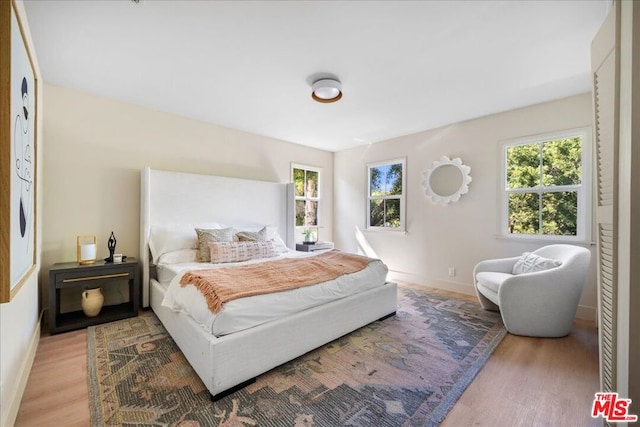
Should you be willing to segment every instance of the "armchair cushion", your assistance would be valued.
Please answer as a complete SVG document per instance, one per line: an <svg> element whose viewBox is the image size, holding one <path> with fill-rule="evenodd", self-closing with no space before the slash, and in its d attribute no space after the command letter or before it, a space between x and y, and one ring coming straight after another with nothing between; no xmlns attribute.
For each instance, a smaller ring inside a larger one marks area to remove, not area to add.
<svg viewBox="0 0 640 427"><path fill-rule="evenodd" d="M560 266L562 262L558 260L545 258L530 252L524 252L516 262L513 267L512 271L514 275L533 272L546 270Z"/></svg>
<svg viewBox="0 0 640 427"><path fill-rule="evenodd" d="M476 276L477 283L484 285L484 286L497 294L501 286L505 280L513 276L512 274L496 272L478 272Z"/></svg>

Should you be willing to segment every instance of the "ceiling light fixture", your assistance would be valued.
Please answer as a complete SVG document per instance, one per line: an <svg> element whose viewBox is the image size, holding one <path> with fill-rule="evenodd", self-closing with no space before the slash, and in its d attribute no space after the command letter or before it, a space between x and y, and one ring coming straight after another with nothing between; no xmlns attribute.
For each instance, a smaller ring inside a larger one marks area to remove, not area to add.
<svg viewBox="0 0 640 427"><path fill-rule="evenodd" d="M322 103L332 103L337 101L342 98L341 84L338 80L334 79L329 79L325 78L316 81L312 86L312 98L316 101Z"/></svg>

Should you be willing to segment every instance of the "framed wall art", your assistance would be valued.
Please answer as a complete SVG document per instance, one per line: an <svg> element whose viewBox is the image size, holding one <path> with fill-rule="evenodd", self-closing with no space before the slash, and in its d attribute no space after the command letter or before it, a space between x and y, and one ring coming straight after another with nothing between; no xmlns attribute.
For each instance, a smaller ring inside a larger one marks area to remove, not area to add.
<svg viewBox="0 0 640 427"><path fill-rule="evenodd" d="M36 123L36 102L37 98L36 75L33 63L32 53L26 40L25 31L13 1L1 1L0 7L0 190L0 303L10 301L17 293L36 267L36 154L37 146Z"/></svg>

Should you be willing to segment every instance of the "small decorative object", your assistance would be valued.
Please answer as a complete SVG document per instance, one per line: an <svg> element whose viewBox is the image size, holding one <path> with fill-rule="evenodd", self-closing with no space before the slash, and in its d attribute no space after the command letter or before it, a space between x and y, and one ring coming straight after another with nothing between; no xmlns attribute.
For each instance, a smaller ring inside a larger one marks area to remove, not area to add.
<svg viewBox="0 0 640 427"><path fill-rule="evenodd" d="M122 263L123 259L123 255L121 254L113 254L112 258L112 262L115 263Z"/></svg>
<svg viewBox="0 0 640 427"><path fill-rule="evenodd" d="M82 292L82 299L81 304L84 312L86 316L91 317L97 316L100 312L104 301L104 297L99 287L94 289L89 289Z"/></svg>
<svg viewBox="0 0 640 427"><path fill-rule="evenodd" d="M303 243L304 244L308 245L315 244L317 240L317 235L313 228L305 228L302 233L304 238Z"/></svg>
<svg viewBox="0 0 640 427"><path fill-rule="evenodd" d="M117 242L115 237L113 231L112 231L107 244L109 251L109 257L104 261L109 262L114 262L114 254Z"/></svg>
<svg viewBox="0 0 640 427"><path fill-rule="evenodd" d="M82 265L93 264L96 260L96 245L97 243L96 236L77 236L77 262Z"/></svg>
<svg viewBox="0 0 640 427"><path fill-rule="evenodd" d="M445 205L459 200L462 195L467 193L469 189L468 185L472 180L470 173L471 168L463 164L460 158L451 159L446 156L442 156L438 161L434 161L423 175L423 185L426 195L430 198L433 203Z"/></svg>

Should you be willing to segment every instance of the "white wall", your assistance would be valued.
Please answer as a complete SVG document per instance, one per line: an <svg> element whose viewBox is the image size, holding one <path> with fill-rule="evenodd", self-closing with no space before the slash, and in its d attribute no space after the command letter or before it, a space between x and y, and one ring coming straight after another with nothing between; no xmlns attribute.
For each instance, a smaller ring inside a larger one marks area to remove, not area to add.
<svg viewBox="0 0 640 427"><path fill-rule="evenodd" d="M6 426L13 425L34 357L40 330L38 312L38 274L41 264L40 260L42 213L42 149L45 145L42 136L42 103L36 105L37 111L36 134L40 135L36 152L37 159L36 190L36 205L37 211L36 234L36 269L26 281L11 301L0 305L0 426ZM16 2L18 16L21 20L26 34L27 42L33 55L32 59L34 64L38 93L42 94L42 87L39 68L34 52L27 19L22 2Z"/></svg>
<svg viewBox="0 0 640 427"><path fill-rule="evenodd" d="M391 267L390 277L472 294L472 271L476 263L484 259L518 255L542 245L497 239L498 222L499 146L503 140L592 125L592 105L590 93L569 98L455 124L441 128L335 153L334 157L335 185L335 213L334 238L338 248L349 251L361 251L363 242ZM366 196L366 163L390 159L407 157L407 233L365 230ZM444 155L461 158L471 169L472 182L468 193L462 196L459 202L445 206L432 204L422 191L422 174L434 160ZM596 281L594 260L580 304L578 316L594 320L596 303ZM448 277L448 267L456 267L456 277Z"/></svg>
<svg viewBox="0 0 640 427"><path fill-rule="evenodd" d="M158 169L280 182L291 182L291 162L322 167L322 215L323 235L331 236L333 232L333 153L193 120L48 84L44 86L45 96L44 135L48 142L44 152L43 240L42 267L46 271L53 263L76 260L76 235L96 235L98 240L98 257L108 256L107 241L112 230L117 238L117 252L138 258L140 205L140 172L145 165Z"/></svg>

